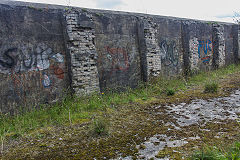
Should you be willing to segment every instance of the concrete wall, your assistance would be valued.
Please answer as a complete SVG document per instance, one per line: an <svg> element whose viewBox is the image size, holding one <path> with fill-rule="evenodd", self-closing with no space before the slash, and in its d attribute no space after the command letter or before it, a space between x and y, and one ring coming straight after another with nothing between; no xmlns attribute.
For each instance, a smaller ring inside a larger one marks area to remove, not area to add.
<svg viewBox="0 0 240 160"><path fill-rule="evenodd" d="M188 74L194 72L210 70L234 63L238 63L240 56L240 34L238 25L218 22L208 22L193 20L141 14L86 9L40 4L36 4L6 1L0 1L0 96L2 97L0 103L0 112L6 113L16 111L20 106L31 109L43 103L49 103L57 101L64 95L67 90L80 95L96 92L104 92L109 89L118 91L126 89L128 87L135 87L142 81L147 81L154 76L174 76Z"/></svg>
<svg viewBox="0 0 240 160"><path fill-rule="evenodd" d="M21 106L33 108L38 107L40 103L47 103L51 101L58 100L62 95L67 85L68 87L68 77L66 56L66 52L63 34L62 17L61 13L56 10L49 10L45 12L34 8L28 7L1 5L0 8L0 89L0 112L13 112Z"/></svg>

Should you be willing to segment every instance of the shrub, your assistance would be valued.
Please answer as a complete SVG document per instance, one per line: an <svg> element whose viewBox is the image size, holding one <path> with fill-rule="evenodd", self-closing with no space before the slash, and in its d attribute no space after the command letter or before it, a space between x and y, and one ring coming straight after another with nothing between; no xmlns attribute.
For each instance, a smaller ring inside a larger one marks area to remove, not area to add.
<svg viewBox="0 0 240 160"><path fill-rule="evenodd" d="M204 92L207 93L216 93L218 90L218 84L216 82L213 82L205 84L205 87Z"/></svg>

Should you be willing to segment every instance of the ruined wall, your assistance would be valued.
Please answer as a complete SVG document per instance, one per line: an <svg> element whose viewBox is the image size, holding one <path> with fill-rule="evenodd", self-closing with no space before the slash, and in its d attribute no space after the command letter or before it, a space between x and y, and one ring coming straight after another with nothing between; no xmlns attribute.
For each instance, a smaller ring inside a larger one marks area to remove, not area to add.
<svg viewBox="0 0 240 160"><path fill-rule="evenodd" d="M66 11L64 15L66 19L67 37L66 42L67 40L67 47L69 51L71 59L71 69L72 87L76 94L81 95L95 92L99 92L99 81L97 67L97 54L96 49L94 44L95 32L93 25L92 19L91 15L85 12L81 13L76 10L72 9L73 10Z"/></svg>
<svg viewBox="0 0 240 160"><path fill-rule="evenodd" d="M98 67L99 75L100 87L102 91L109 89L120 90L126 89L128 87L136 87L141 80L140 57L138 46L136 18L131 16L126 15L114 14L94 14L93 13L94 17L96 36L95 42L98 55Z"/></svg>
<svg viewBox="0 0 240 160"><path fill-rule="evenodd" d="M38 107L39 104L55 102L65 95L65 91L69 90L78 95L82 95L97 92L104 92L110 89L120 91L124 90L128 87L134 88L142 81L149 81L150 78L156 76L172 76L185 75L201 71L206 71L239 62L240 54L240 35L239 26L234 24L215 22L208 22L193 20L150 15L130 13L96 10L51 5L27 3L8 1L1 1L0 7L0 95L2 98L0 102L0 113L12 112L21 106L31 108Z"/></svg>
<svg viewBox="0 0 240 160"><path fill-rule="evenodd" d="M49 10L44 12L34 8L2 5L0 8L0 89L1 87L0 94L1 99L0 102L0 112L13 112L21 107L26 107L33 108L37 107L42 103L48 103L52 101L57 101L62 95L69 84L67 78L68 80L66 61L66 55L63 34L62 17L57 10Z"/></svg>

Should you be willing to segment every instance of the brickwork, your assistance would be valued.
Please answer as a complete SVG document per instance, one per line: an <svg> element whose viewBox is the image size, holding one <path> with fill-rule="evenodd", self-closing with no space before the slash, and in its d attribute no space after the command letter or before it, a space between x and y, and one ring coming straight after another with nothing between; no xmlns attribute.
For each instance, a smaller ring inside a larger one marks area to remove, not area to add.
<svg viewBox="0 0 240 160"><path fill-rule="evenodd" d="M199 69L198 67L199 59L198 48L199 42L198 44L198 40L195 36L194 38L190 39L189 43L190 57L189 56L190 62L190 67L192 71L198 70Z"/></svg>
<svg viewBox="0 0 240 160"><path fill-rule="evenodd" d="M97 54L94 43L95 33L94 28L85 25L85 24L81 25L81 17L85 18L82 22L86 22L86 19L91 23L93 21L91 15L71 10L66 15L67 27L67 31L69 40L67 48L69 49L71 58L72 83L73 89L77 95L87 94L95 92L99 92L99 82L97 66Z"/></svg>
<svg viewBox="0 0 240 160"><path fill-rule="evenodd" d="M160 74L161 70L161 57L160 48L158 44L156 35L157 33L157 24L150 20L145 20L144 23L144 35L146 46L146 53L147 71L147 76L157 76Z"/></svg>
<svg viewBox="0 0 240 160"><path fill-rule="evenodd" d="M224 27L221 25L217 24L213 24L213 33L215 38L214 42L217 48L214 53L218 55L214 57L216 57L215 62L218 67L223 67L225 64L225 54L226 56L225 49L225 44L224 31Z"/></svg>

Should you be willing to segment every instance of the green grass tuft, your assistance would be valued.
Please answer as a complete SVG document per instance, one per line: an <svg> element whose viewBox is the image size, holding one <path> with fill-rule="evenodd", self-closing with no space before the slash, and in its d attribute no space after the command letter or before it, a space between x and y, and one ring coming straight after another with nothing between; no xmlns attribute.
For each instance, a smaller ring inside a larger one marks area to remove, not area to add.
<svg viewBox="0 0 240 160"><path fill-rule="evenodd" d="M240 160L240 142L235 142L234 144L226 149L226 152L224 149L220 149L216 147L205 147L200 151L196 151L190 158L190 160Z"/></svg>
<svg viewBox="0 0 240 160"><path fill-rule="evenodd" d="M166 90L166 95L169 96L173 96L175 94L175 90L171 88Z"/></svg>
<svg viewBox="0 0 240 160"><path fill-rule="evenodd" d="M226 158L224 156L217 148L214 147L210 148L208 147L203 150L199 151L198 151L193 154L191 158L191 160L226 160Z"/></svg>
<svg viewBox="0 0 240 160"><path fill-rule="evenodd" d="M104 135L108 135L108 126L109 124L107 120L101 117L102 118L98 118L94 119L90 129L90 132L93 134L91 135L96 135L100 136Z"/></svg>
<svg viewBox="0 0 240 160"><path fill-rule="evenodd" d="M210 82L212 83L206 83L205 85L204 92L207 93L217 93L218 89L219 88L218 83L214 82Z"/></svg>

